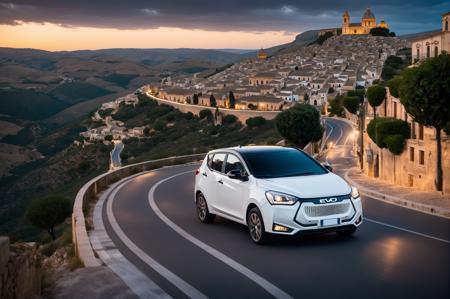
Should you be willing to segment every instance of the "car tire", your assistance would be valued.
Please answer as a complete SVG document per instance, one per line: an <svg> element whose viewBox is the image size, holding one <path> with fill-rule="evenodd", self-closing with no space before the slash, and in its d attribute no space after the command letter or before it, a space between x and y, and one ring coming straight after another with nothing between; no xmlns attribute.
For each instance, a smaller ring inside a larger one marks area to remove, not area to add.
<svg viewBox="0 0 450 299"><path fill-rule="evenodd" d="M206 200L203 194L202 193L198 193L196 197L196 206L197 216L201 223L211 223L215 220L215 215L210 213L209 210Z"/></svg>
<svg viewBox="0 0 450 299"><path fill-rule="evenodd" d="M248 212L247 219L247 224L249 233L251 238L254 243L262 245L263 244L267 243L269 240L269 235L265 230L265 228L262 216L259 209L255 207Z"/></svg>
<svg viewBox="0 0 450 299"><path fill-rule="evenodd" d="M340 236L344 237L348 237L352 235L356 232L357 228L355 227L351 227L353 228L347 228L342 230L338 230L337 233Z"/></svg>

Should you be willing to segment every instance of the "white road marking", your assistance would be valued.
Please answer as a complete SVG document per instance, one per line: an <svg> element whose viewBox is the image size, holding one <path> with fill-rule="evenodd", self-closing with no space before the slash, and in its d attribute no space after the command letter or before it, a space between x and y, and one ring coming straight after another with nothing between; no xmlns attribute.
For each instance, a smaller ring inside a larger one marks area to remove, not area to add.
<svg viewBox="0 0 450 299"><path fill-rule="evenodd" d="M446 243L449 243L450 245L450 241L448 240L436 237L426 234L418 232L404 228L389 224L379 221L368 218L365 217L364 220L370 222L385 226L403 231L413 234L428 238L432 239Z"/></svg>
<svg viewBox="0 0 450 299"><path fill-rule="evenodd" d="M157 187L161 184L178 176L185 174L189 172L182 172L164 179L156 183L151 189L148 194L148 200L152 209L160 219L180 235L195 245L242 274L260 286L275 297L278 298L294 298L288 294L254 272L216 249L196 238L180 227L163 214L156 204L154 197L154 193Z"/></svg>
<svg viewBox="0 0 450 299"><path fill-rule="evenodd" d="M91 243L93 248L103 262L117 275L121 278L130 289L134 293L140 298L144 299L151 298L162 298L167 299L172 298L160 288L157 284L138 269L138 268L122 255L108 235L105 229L102 217L102 211L105 200L109 195L110 190L115 188L119 183L113 185L105 193L101 195L95 207L93 216L94 224L94 229L90 234Z"/></svg>
<svg viewBox="0 0 450 299"><path fill-rule="evenodd" d="M127 237L120 227L113 213L112 207L112 203L118 191L129 182L133 178L127 180L121 184L111 193L110 198L107 203L107 217L113 229L117 235L126 246L140 259L149 266L155 271L166 279L174 285L187 296L191 298L196 298L204 299L209 298L192 286L183 280L178 276L160 264L155 260L148 255Z"/></svg>

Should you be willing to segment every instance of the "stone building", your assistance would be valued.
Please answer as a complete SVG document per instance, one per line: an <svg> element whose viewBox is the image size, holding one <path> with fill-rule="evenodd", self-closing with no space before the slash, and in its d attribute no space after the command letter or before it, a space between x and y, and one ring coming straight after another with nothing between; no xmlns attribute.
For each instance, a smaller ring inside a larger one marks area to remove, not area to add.
<svg viewBox="0 0 450 299"><path fill-rule="evenodd" d="M392 117L406 121L410 124L411 130L411 138L406 141L405 147L402 153L398 155L394 155L387 149L381 149L365 134L365 145L364 168L366 175L373 177L377 177L388 182L402 186L411 187L415 187L422 190L431 191L435 190L436 165L437 147L436 149L435 129L431 127L426 127L414 122L403 106L398 98L392 96L387 88L387 96L385 100L377 110L377 115L383 117ZM443 190L445 194L450 194L450 137L441 131L442 145L443 185Z"/></svg>
<svg viewBox="0 0 450 299"><path fill-rule="evenodd" d="M350 23L350 16L348 12L349 11L345 11L343 15L342 32L343 35L352 35L369 34L371 29L376 28L374 27L388 28L388 24L383 20L377 26L376 19L370 8L367 8L361 19L361 23Z"/></svg>
<svg viewBox="0 0 450 299"><path fill-rule="evenodd" d="M450 20L450 11L442 15L442 27L440 31L433 32L429 34L422 36L418 37L412 41L412 63L414 63L424 59L429 58L435 57L444 52L450 53L450 30L449 26Z"/></svg>

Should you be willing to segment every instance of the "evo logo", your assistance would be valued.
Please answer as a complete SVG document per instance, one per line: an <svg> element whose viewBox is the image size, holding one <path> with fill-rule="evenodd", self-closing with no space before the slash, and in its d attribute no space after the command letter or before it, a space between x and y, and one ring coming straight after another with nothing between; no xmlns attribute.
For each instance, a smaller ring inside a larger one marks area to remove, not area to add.
<svg viewBox="0 0 450 299"><path fill-rule="evenodd" d="M325 199L320 199L319 202L323 204L328 203L332 203L337 202L337 198L323 198Z"/></svg>

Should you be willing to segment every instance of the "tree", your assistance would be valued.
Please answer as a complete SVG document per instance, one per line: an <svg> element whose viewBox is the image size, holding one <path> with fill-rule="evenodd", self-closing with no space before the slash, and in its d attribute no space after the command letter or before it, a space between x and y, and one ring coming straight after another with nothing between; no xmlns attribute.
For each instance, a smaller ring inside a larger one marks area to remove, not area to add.
<svg viewBox="0 0 450 299"><path fill-rule="evenodd" d="M234 95L232 91L230 91L229 94L229 108L234 109L235 107L236 101Z"/></svg>
<svg viewBox="0 0 450 299"><path fill-rule="evenodd" d="M217 105L216 100L213 94L211 94L210 97L210 106L212 107L216 107Z"/></svg>
<svg viewBox="0 0 450 299"><path fill-rule="evenodd" d="M53 195L51 196L45 197L37 199L31 202L26 212L26 218L35 226L42 229L46 229L53 241L56 239L54 230L55 226L61 223L68 217L69 217L72 211L72 206L70 200L64 197Z"/></svg>
<svg viewBox="0 0 450 299"><path fill-rule="evenodd" d="M113 140L113 136L111 135L106 135L104 138L105 141L112 141Z"/></svg>
<svg viewBox="0 0 450 299"><path fill-rule="evenodd" d="M266 123L266 119L260 116L256 116L258 117L252 117L247 119L246 122L247 126L251 128L257 127L261 127L262 126Z"/></svg>
<svg viewBox="0 0 450 299"><path fill-rule="evenodd" d="M395 33L390 31L388 28L377 27L370 29L370 35L375 36L376 36L395 37Z"/></svg>
<svg viewBox="0 0 450 299"><path fill-rule="evenodd" d="M153 129L157 131L161 131L166 127L166 123L161 119L157 119L154 123L153 125Z"/></svg>
<svg viewBox="0 0 450 299"><path fill-rule="evenodd" d="M193 103L194 105L198 105L199 101L198 93L197 95L196 92L193 96Z"/></svg>
<svg viewBox="0 0 450 299"><path fill-rule="evenodd" d="M304 103L307 104L309 103L309 95L310 94L306 93L304 95Z"/></svg>
<svg viewBox="0 0 450 299"><path fill-rule="evenodd" d="M204 109L200 111L199 114L200 119L205 119L205 117L208 121L212 121L213 120L213 116L212 112L208 109Z"/></svg>
<svg viewBox="0 0 450 299"><path fill-rule="evenodd" d="M343 107L343 100L344 96L340 95L339 95L329 102L329 110L330 116L335 116L342 117L343 115L344 110Z"/></svg>
<svg viewBox="0 0 450 299"><path fill-rule="evenodd" d="M399 76L395 76L395 77L388 81L387 84L387 85L389 89L390 94L394 97L399 98L399 91L398 89L401 81L401 77Z"/></svg>
<svg viewBox="0 0 450 299"><path fill-rule="evenodd" d="M298 147L303 148L310 142L317 141L321 139L323 132L323 128L320 121L320 114L315 108L310 105L304 104L297 104L289 109L283 111L276 116L275 123L277 129L281 136L290 143Z"/></svg>
<svg viewBox="0 0 450 299"><path fill-rule="evenodd" d="M235 115L230 114L225 116L224 116L222 120L222 123L225 124L231 124L236 123L238 119Z"/></svg>
<svg viewBox="0 0 450 299"><path fill-rule="evenodd" d="M357 96L345 96L343 99L343 104L346 109L352 114L356 114L359 108L360 104L360 98Z"/></svg>
<svg viewBox="0 0 450 299"><path fill-rule="evenodd" d="M442 54L437 57L425 61L417 67L405 69L402 74L402 79L399 88L400 101L409 115L410 114L415 121L426 126L431 126L435 128L436 143L437 149L437 170L435 183L437 191L442 191L443 185L442 162L441 131L447 124L450 118L450 54Z"/></svg>
<svg viewBox="0 0 450 299"><path fill-rule="evenodd" d="M373 109L374 113L374 119L376 119L376 111L377 107L381 105L385 99L386 95L386 90L384 87L377 85L373 85L368 88L367 93L368 102Z"/></svg>

